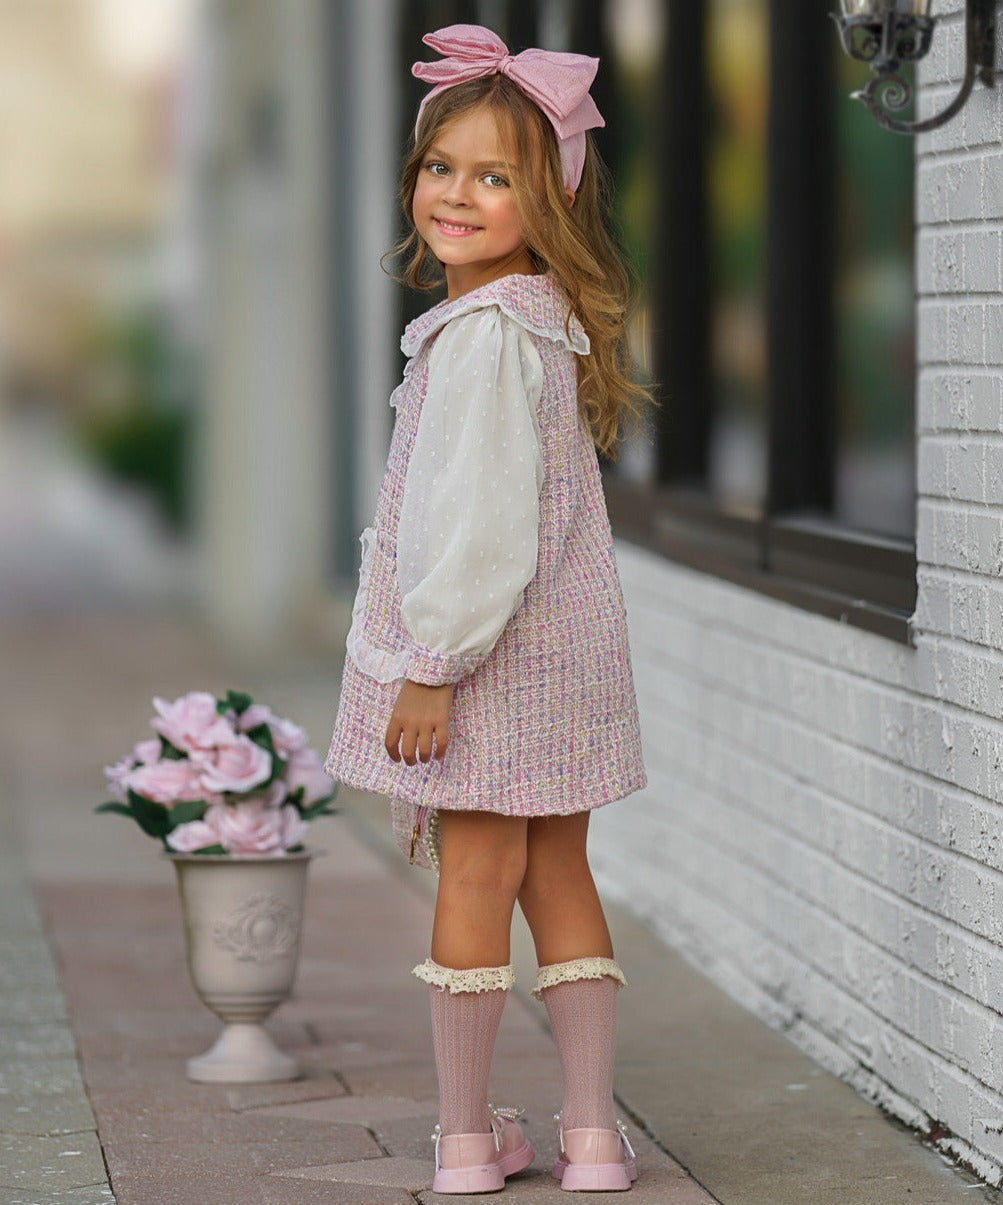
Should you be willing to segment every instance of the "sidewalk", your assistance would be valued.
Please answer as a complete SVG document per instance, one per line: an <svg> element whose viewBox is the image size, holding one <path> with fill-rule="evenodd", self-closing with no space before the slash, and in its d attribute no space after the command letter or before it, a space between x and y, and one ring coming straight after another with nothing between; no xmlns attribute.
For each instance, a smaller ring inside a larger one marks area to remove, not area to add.
<svg viewBox="0 0 1003 1205"><path fill-rule="evenodd" d="M408 974L427 951L434 878L409 867L390 845L381 803L343 791L341 817L314 825L312 840L329 852L311 866L307 925L297 991L268 1024L281 1046L301 1059L308 1074L294 1084L230 1087L188 1084L183 1063L212 1043L219 1026L189 987L172 873L150 840L124 819L91 815L103 795L100 769L146 733L153 693L171 697L188 689L242 687L303 724L320 748L333 720L336 658L318 655L235 671L217 647L181 621L96 616L0 619L6 667L0 709L0 1151L0 1205L381 1205L445 1200L429 1193L436 1091L425 987ZM629 1197L639 1205L942 1205L1002 1198L949 1166L717 991L629 916L613 910L614 940L632 986L620 995L617 1094L638 1153L641 1178ZM561 1079L542 1008L527 995L536 968L525 928L518 926L513 956L520 985L506 1008L491 1081L495 1101L526 1106L537 1158L531 1169L510 1181L504 1199L525 1204L563 1199L548 1172ZM29 892L34 882L59 974L57 979ZM610 1199L600 1194L577 1194L582 1202Z"/></svg>

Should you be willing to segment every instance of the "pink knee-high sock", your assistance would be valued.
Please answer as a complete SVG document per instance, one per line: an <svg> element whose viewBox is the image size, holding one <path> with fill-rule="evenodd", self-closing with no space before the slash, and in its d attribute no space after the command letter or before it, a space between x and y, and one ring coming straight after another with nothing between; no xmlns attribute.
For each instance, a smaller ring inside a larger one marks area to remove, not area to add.
<svg viewBox="0 0 1003 1205"><path fill-rule="evenodd" d="M450 992L449 987L432 986L430 990L433 1040L440 1095L440 1125L443 1134L488 1133L491 1127L487 1104L487 1087L495 1041L508 991L504 989Z"/></svg>
<svg viewBox="0 0 1003 1205"><path fill-rule="evenodd" d="M562 1123L564 1130L584 1128L613 1129L616 1123L616 1113L613 1098L613 1080L615 1033L615 1003L618 984L615 979L605 976L598 979L581 979L544 988L541 992L558 1050L564 1085Z"/></svg>

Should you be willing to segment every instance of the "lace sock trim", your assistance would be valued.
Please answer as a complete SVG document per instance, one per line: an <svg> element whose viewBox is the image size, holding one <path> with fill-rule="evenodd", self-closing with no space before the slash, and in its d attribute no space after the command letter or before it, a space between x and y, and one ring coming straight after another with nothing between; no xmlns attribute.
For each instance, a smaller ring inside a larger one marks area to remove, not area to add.
<svg viewBox="0 0 1003 1205"><path fill-rule="evenodd" d="M459 970L441 966L430 959L426 959L423 963L415 967L412 972L416 977L432 986L449 990L450 994L473 993L511 989L515 983L512 965L497 967L484 967Z"/></svg>
<svg viewBox="0 0 1003 1205"><path fill-rule="evenodd" d="M538 971L536 988L531 992L535 998L542 999L541 993L548 988L564 983L590 979L612 978L620 987L627 986L627 981L621 969L614 959L602 957L587 957L541 967Z"/></svg>

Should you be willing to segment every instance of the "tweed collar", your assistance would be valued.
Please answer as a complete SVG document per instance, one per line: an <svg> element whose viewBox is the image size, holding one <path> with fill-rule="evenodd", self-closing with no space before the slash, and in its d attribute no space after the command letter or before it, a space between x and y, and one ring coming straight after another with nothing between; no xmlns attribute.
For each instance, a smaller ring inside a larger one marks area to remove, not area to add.
<svg viewBox="0 0 1003 1205"><path fill-rule="evenodd" d="M470 292L452 302L442 301L406 326L400 347L405 355L414 357L431 337L438 333L450 320L484 308L495 306L529 332L551 340L581 356L589 353L589 340L577 317L572 315L566 329L568 302L563 292L550 275L508 275Z"/></svg>

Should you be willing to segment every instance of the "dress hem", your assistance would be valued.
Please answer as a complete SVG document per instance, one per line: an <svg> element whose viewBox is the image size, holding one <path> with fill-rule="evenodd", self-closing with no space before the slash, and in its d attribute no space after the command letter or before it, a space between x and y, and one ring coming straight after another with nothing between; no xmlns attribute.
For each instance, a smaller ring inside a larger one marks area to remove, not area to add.
<svg viewBox="0 0 1003 1205"><path fill-rule="evenodd" d="M530 818L554 815L573 815L594 810L625 798L647 787L647 776L643 774L615 787L608 793L582 792L595 801L577 806L555 806L551 801L542 806L497 807L490 800L478 799L463 802L426 796L412 797L402 789L403 782L392 785L376 781L361 774L349 776L329 759L324 768L335 781L349 788L380 795L388 799L395 799L414 807L425 807L443 811L483 811L515 817Z"/></svg>

